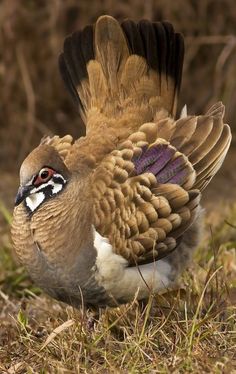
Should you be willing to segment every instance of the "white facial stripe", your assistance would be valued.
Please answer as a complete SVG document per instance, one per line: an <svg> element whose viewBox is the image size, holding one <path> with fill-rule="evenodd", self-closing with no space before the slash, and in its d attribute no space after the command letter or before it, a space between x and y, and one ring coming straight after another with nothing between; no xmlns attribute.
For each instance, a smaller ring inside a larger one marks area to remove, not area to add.
<svg viewBox="0 0 236 374"><path fill-rule="evenodd" d="M52 179L51 179L47 182L42 184L38 187L35 187L31 192L32 194L38 192L42 190L46 187L48 186L52 186L53 188L52 192L53 194L59 192L62 188L65 183L66 185L66 181L62 175L58 174L54 174ZM54 177L59 178L63 181L63 185L62 183L55 183L53 179Z"/></svg>
<svg viewBox="0 0 236 374"><path fill-rule="evenodd" d="M26 204L31 211L32 212L43 202L45 198L45 194L42 192L36 192L38 193L30 194L26 199Z"/></svg>
<svg viewBox="0 0 236 374"><path fill-rule="evenodd" d="M52 181L51 185L53 186L52 190L52 194L56 194L60 191L62 190L63 186L62 184L53 182L52 180L51 183Z"/></svg>
<svg viewBox="0 0 236 374"><path fill-rule="evenodd" d="M66 179L60 174L57 174L57 173L52 176L54 177L61 178L63 180L64 184L66 183Z"/></svg>
<svg viewBox="0 0 236 374"><path fill-rule="evenodd" d="M46 187L51 186L52 186L52 195L55 195L60 192L66 183L66 180L59 174L54 174L54 176L62 179L64 183L55 183L53 179L49 180L48 182L41 185L38 188L36 187L31 190L30 194L26 199L26 204L31 211L31 212L35 211L38 206L42 204L46 197L45 193L43 191Z"/></svg>
<svg viewBox="0 0 236 374"><path fill-rule="evenodd" d="M49 182L43 184L38 187L35 187L35 188L31 190L31 194L37 193L40 192L40 191L45 189L45 187L50 186L54 187L52 189L52 193L55 194L53 193L58 193L62 188L64 184L63 185L60 183L56 183L52 180L47 181Z"/></svg>

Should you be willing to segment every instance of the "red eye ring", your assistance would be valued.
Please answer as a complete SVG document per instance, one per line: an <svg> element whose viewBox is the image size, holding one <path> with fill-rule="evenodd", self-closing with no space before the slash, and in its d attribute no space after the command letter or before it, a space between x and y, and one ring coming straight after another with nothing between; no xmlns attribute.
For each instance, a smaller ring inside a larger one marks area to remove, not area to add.
<svg viewBox="0 0 236 374"><path fill-rule="evenodd" d="M56 172L52 169L47 167L45 167L41 169L36 178L33 184L35 185L33 186L38 186L42 184L47 182L47 181L51 179L52 175Z"/></svg>

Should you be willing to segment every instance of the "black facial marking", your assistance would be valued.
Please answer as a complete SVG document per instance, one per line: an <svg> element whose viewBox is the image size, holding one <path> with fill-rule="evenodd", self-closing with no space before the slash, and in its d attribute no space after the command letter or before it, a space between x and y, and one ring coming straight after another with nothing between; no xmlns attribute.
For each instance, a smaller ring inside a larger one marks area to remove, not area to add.
<svg viewBox="0 0 236 374"><path fill-rule="evenodd" d="M67 182L61 175L57 174L56 174L47 182L46 182L37 187L34 187L36 190L35 194L39 193L43 193L44 194L44 198L42 202L33 210L27 205L27 202L25 198L24 204L30 216L31 215L38 210L38 208L47 200L55 197L63 191L65 187ZM59 191L53 192L53 189L56 188L53 184L53 183L57 185L61 185L61 189ZM31 195L27 196L30 197L30 196Z"/></svg>
<svg viewBox="0 0 236 374"><path fill-rule="evenodd" d="M56 182L58 185L58 183L63 185L67 182L62 178L62 176L56 174L56 176L55 174L52 178L55 184Z"/></svg>

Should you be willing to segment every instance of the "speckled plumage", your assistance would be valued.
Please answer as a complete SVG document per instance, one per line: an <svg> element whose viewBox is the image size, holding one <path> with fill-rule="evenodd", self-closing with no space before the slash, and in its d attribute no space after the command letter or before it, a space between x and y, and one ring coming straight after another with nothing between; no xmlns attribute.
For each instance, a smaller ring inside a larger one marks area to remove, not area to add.
<svg viewBox="0 0 236 374"><path fill-rule="evenodd" d="M23 162L20 173L20 188L17 195L12 231L12 237L17 254L37 284L52 296L73 305L112 306L131 301L135 295L140 299L148 297L151 288L154 292L163 292L174 285L178 276L186 266L199 241L202 222L200 203L201 193L220 167L227 152L231 139L230 128L223 123L224 106L218 102L204 115L175 119L178 93L180 85L183 59L183 38L167 23L152 23L144 20L137 24L127 20L121 25L110 16L102 16L95 24L67 38L59 62L63 79L81 113L86 125L86 136L74 141L69 134L62 138L57 136L44 138L39 145ZM32 200L27 206L27 198Z"/></svg>

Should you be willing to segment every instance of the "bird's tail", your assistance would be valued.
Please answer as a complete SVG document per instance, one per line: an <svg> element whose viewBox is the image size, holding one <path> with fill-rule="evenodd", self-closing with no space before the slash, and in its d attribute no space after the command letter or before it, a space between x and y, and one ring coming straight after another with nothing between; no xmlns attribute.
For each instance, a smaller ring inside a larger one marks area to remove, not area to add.
<svg viewBox="0 0 236 374"><path fill-rule="evenodd" d="M184 50L184 44L182 36L174 31L172 25L166 22L151 22L144 20L137 23L127 20L120 24L113 18L109 16L101 16L94 25L88 26L81 31L74 33L65 39L63 51L59 58L60 71L67 87L88 126L90 122L88 117L95 113L103 118L122 118L130 115L129 123L133 121L133 130L137 129L141 123L153 120L160 109L166 110L170 115L175 116L178 96L181 80Z"/></svg>

